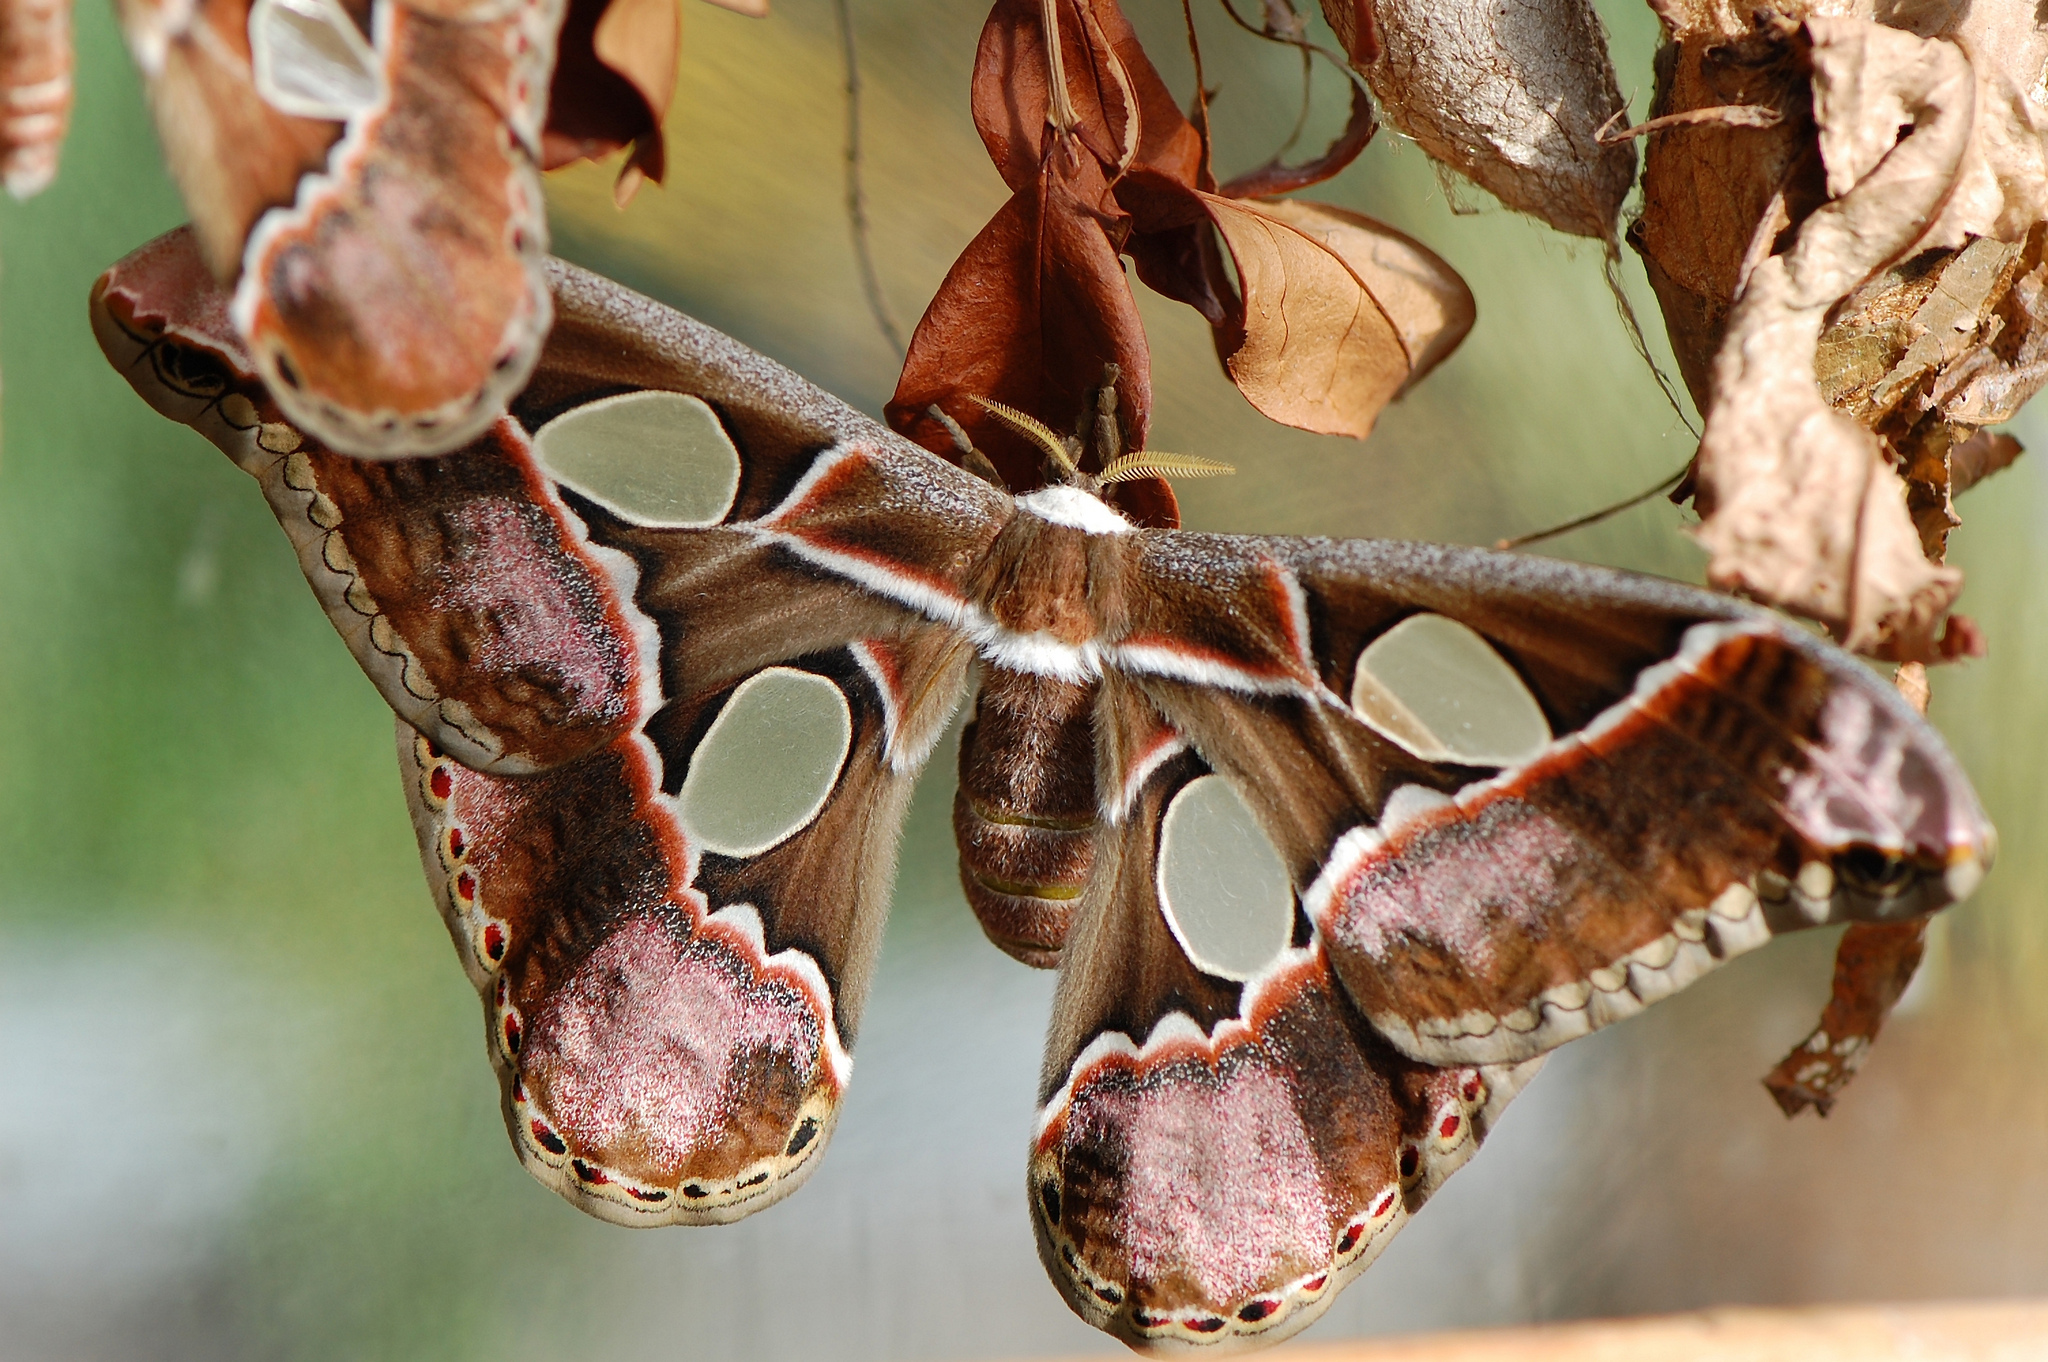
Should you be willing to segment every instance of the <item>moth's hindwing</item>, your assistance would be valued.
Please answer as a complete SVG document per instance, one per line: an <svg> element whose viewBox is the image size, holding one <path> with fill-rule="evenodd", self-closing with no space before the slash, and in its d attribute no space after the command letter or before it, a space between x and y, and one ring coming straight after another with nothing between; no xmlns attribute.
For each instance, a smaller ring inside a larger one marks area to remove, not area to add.
<svg viewBox="0 0 2048 1362"><path fill-rule="evenodd" d="M762 671L719 695L691 697L684 721L653 737L640 732L533 776L492 776L465 768L400 722L400 763L428 882L485 1007L488 1048L502 1079L506 1117L519 1155L536 1177L595 1215L623 1223L714 1223L737 1219L789 1192L807 1175L830 1135L851 1069L850 1052L893 878L896 839L915 764L891 761L903 748L901 678L923 686L937 704L958 690L965 659L954 640L932 630L905 640L872 640Z"/></svg>
<svg viewBox="0 0 2048 1362"><path fill-rule="evenodd" d="M1411 1061L1376 1033L1349 1001L1270 846L1268 873L1236 876L1225 861L1204 859L1217 844L1263 834L1196 753L1181 742L1137 772L1118 822L1098 847L1097 873L1066 944L1028 1186L1042 1259L1079 1314L1143 1351L1277 1342L1310 1324L1476 1145L1537 1064L1440 1068ZM1270 920L1278 934L1249 958L1197 966L1196 918L1214 901L1235 903Z"/></svg>

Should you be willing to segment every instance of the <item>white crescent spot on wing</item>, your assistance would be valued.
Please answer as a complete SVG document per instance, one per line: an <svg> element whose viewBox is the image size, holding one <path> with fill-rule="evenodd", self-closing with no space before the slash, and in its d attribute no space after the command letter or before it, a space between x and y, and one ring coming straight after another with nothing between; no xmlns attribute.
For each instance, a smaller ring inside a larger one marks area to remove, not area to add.
<svg viewBox="0 0 2048 1362"><path fill-rule="evenodd" d="M732 507L740 485L741 457L716 414L700 398L666 391L648 390L620 394L573 408L543 425L533 439L539 465L558 482L636 525L657 528L701 528L719 523Z"/></svg>
<svg viewBox="0 0 2048 1362"><path fill-rule="evenodd" d="M736 689L695 749L676 801L686 832L705 849L726 856L747 857L764 852L810 824L828 799L852 743L851 712L844 693L829 678L792 668L772 667L756 673Z"/></svg>

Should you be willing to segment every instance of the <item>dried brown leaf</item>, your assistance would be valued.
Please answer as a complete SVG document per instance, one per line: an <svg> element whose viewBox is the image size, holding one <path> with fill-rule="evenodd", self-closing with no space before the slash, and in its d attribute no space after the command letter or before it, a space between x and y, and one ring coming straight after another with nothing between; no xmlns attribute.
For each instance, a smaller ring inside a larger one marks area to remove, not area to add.
<svg viewBox="0 0 2048 1362"><path fill-rule="evenodd" d="M644 180L662 181L667 169L662 124L672 99L680 56L680 23L676 0L570 0L563 22L542 143L542 165L549 170L583 159L598 159L626 146L633 148L621 168L617 194L622 205Z"/></svg>
<svg viewBox="0 0 2048 1362"><path fill-rule="evenodd" d="M1014 488L1027 489L1045 481L1042 451L971 399L988 399L1031 414L1056 428L1072 427L1110 362L1119 366L1119 418L1131 443L1142 442L1150 400L1148 355L1134 299L1103 221L1109 200L1101 165L1087 153L1054 152L1028 187L1015 193L955 262L916 329L887 416L893 427L940 453L952 453L953 437L926 413L934 403L954 418Z"/></svg>
<svg viewBox="0 0 2048 1362"><path fill-rule="evenodd" d="M2035 263L2011 283L1979 330L1983 342L1941 373L1932 386L1929 396L1943 420L1963 427L1979 427L2009 421L2048 381L2048 263ZM2027 260L2040 262L2048 233L2037 226L2027 247Z"/></svg>
<svg viewBox="0 0 2048 1362"><path fill-rule="evenodd" d="M1030 414L1056 429L1073 429L1110 363L1119 369L1117 424L1124 450L1140 447L1149 423L1149 355L1118 257L1128 253L1146 284L1197 309L1211 325L1228 372L1260 411L1301 428L1363 437L1386 402L1448 352L1471 325L1471 296L1449 268L1417 244L1367 219L1312 205L1242 203L1231 193L1297 187L1332 175L1355 157L1374 131L1370 101L1358 91L1346 127L1325 153L1300 166L1268 164L1217 193L1203 131L1181 111L1113 0L1053 0L1059 41L1048 44L1040 0L997 0L977 52L973 102L976 126L1013 199L956 263L917 329L888 417L896 428L938 452L958 455L960 441L928 412L935 403L1020 491L1044 480L1044 456L972 400L989 398ZM1113 489L1127 510L1144 501L1170 515L1171 495L1157 479L1139 479ZM1082 468L1114 453L1089 447ZM1394 300L1394 318L1373 299L1377 291ZM1054 95L1055 52L1065 95Z"/></svg>
<svg viewBox="0 0 2048 1362"><path fill-rule="evenodd" d="M1400 331L1344 260L1313 235L1288 222L1270 205L1251 205L1213 195L1203 199L1236 264L1243 304L1234 324L1217 328L1218 349L1234 382L1254 407L1273 419L1310 431L1364 438L1383 409L1407 382L1410 366Z"/></svg>
<svg viewBox="0 0 2048 1362"><path fill-rule="evenodd" d="M1816 1032L1784 1058L1763 1082L1787 1117L1811 1108L1824 1117L1851 1078L1899 997L1903 994L1923 956L1927 918L1898 923L1853 923L1839 942L1830 999Z"/></svg>
<svg viewBox="0 0 2048 1362"><path fill-rule="evenodd" d="M1392 324L1404 350L1410 370L1396 396L1414 386L1457 347L1476 321L1476 303L1466 283L1447 263L1412 238L1370 218L1327 205L1296 200L1281 200L1258 205L1260 211L1304 232L1338 257L1363 286Z"/></svg>
<svg viewBox="0 0 2048 1362"><path fill-rule="evenodd" d="M1950 495L1959 495L1984 479L2010 466L2025 450L2019 439L2007 434L1980 430L1950 451Z"/></svg>
<svg viewBox="0 0 2048 1362"><path fill-rule="evenodd" d="M1262 166L1232 179L1217 191L1228 197L1246 199L1268 198L1297 191L1328 180L1355 160L1377 131L1371 100L1365 88L1353 83L1350 110L1345 127L1322 155L1297 165L1286 164L1276 157Z"/></svg>
<svg viewBox="0 0 2048 1362"><path fill-rule="evenodd" d="M1829 196L1838 198L1892 152L1900 127L1912 121L1912 111L1937 107L1952 114L1962 150L1944 185L1911 250L1961 246L1974 235L2019 241L2048 206L2048 118L2018 89L1992 53L1980 52L1975 62L1957 42L1917 35L1863 20L1815 17L1806 26L1812 41L1814 111Z"/></svg>
<svg viewBox="0 0 2048 1362"><path fill-rule="evenodd" d="M1884 264L1916 243L1943 207L1970 138L1976 82L1959 49L1854 20L1811 20L1816 116L1823 120L1824 144L1843 160L1827 163L1831 183L1841 192L1807 218L1788 252L1762 256L1728 318L1727 333L1714 364L1711 402L1697 466L1697 503L1705 519L1696 534L1712 555L1709 578L1825 622L1848 647L1881 648L1903 661L1937 656L1936 628L1960 587L1960 573L1926 561L1902 483L1872 431L1828 408L1815 379L1815 352L1827 312ZM1848 117L1912 130L1880 153L1873 140L1840 128L1826 141L1828 121ZM1839 167L1852 166L1863 173L1851 181Z"/></svg>
<svg viewBox="0 0 2048 1362"><path fill-rule="evenodd" d="M1202 137L1180 111L1114 0L1058 0L1060 54L1072 126L1051 130L1051 63L1037 0L999 0L990 13L978 48L972 102L976 126L1014 198L959 259L917 328L888 417L897 429L938 452L953 453L953 439L924 412L933 402L952 415L1016 490L1043 482L1042 456L969 398L992 398L1029 413L1057 428L1072 428L1111 362L1119 369L1117 418L1126 449L1142 445L1150 417L1149 352L1117 252L1129 248L1147 279L1199 306L1223 307L1204 257L1196 186L1209 184ZM1149 478L1118 484L1111 495L1144 524L1177 523L1173 494L1161 479Z"/></svg>
<svg viewBox="0 0 2048 1362"><path fill-rule="evenodd" d="M1563 232L1614 242L1618 212L1635 178L1633 146L1600 144L1596 132L1615 111L1624 107L1606 49L1604 32L1589 0L1322 0L1326 17L1378 97L1387 119L1436 159L1465 175L1514 210L1532 214Z"/></svg>

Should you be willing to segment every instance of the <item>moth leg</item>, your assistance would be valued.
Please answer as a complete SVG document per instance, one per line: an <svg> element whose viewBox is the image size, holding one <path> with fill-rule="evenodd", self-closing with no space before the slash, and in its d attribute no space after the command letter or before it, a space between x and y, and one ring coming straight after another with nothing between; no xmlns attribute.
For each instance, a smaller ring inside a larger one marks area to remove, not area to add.
<svg viewBox="0 0 2048 1362"><path fill-rule="evenodd" d="M1928 918L1895 923L1851 923L1838 945L1830 1000L1815 1031L1773 1069L1763 1082L1789 1118L1811 1107L1825 1118L1839 1094L1859 1068L1882 1024L1909 984L1923 956Z"/></svg>

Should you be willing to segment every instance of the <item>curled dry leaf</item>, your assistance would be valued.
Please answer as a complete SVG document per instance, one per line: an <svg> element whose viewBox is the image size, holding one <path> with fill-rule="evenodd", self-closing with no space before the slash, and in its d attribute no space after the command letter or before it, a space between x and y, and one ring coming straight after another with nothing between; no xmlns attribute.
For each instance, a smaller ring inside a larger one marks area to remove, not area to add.
<svg viewBox="0 0 2048 1362"><path fill-rule="evenodd" d="M1352 273L1393 324L1405 355L1407 373L1396 397L1421 380L1460 344L1476 320L1476 303L1465 281L1443 260L1413 238L1368 217L1328 205L1295 200L1280 200L1259 205L1261 211L1286 223L1321 243Z"/></svg>
<svg viewBox="0 0 2048 1362"><path fill-rule="evenodd" d="M1904 992L1923 956L1928 918L1896 923L1853 923L1838 946L1830 1001L1816 1030L1780 1062L1763 1082L1788 1117L1811 1108L1824 1117L1860 1066L1893 1006Z"/></svg>
<svg viewBox="0 0 2048 1362"><path fill-rule="evenodd" d="M1118 255L1129 255L1147 285L1198 310L1211 325L1227 372L1264 414L1305 429L1363 437L1385 405L1453 349L1472 322L1471 295L1447 265L1413 241L1366 218L1318 205L1243 199L1316 183L1348 165L1373 134L1370 100L1356 90L1346 128L1324 154L1301 165L1267 164L1219 189L1209 171L1204 133L1181 112L1113 0L1057 0L1069 124L1053 126L1052 65L1037 0L1000 0L983 31L974 90L975 122L1013 197L959 258L920 323L887 415L896 428L940 453L955 454L955 438L928 410L937 404L992 458L1007 483L1022 490L1043 481L1042 454L970 399L989 398L1069 429L1088 408L1107 362L1120 370L1118 417L1126 449L1140 446L1150 421L1149 359L1141 326ZM1156 524L1173 514L1165 484L1146 478L1113 489L1126 508Z"/></svg>
<svg viewBox="0 0 2048 1362"><path fill-rule="evenodd" d="M1219 351L1238 388L1263 414L1298 428L1363 438L1385 406L1450 352L1470 329L1476 313L1471 294L1457 274L1419 243L1371 219L1325 205L1286 200L1254 205L1206 195L1204 201L1232 254L1242 295L1241 318L1234 331L1218 328Z"/></svg>
<svg viewBox="0 0 2048 1362"><path fill-rule="evenodd" d="M1658 56L1655 117L1732 103L1771 107L1782 115L1773 127L1669 124L1648 142L1642 214L1629 233L1656 290L1682 371L1709 419L1694 477L1715 579L1821 617L1851 644L1892 657L1945 661L1984 655L1983 631L1962 615L1939 616L1960 579L1942 565L1956 494L2018 456L2018 441L1979 428L2010 417L2048 378L2048 265L2044 265L2043 70L2048 63L2048 16L2036 5L1937 0L1883 7L1795 0L1778 14L1718 0L1652 0L1672 39ZM1904 925L1851 930L1839 946L1832 998L1819 1029L1765 1080L1787 1113L1828 1109L1915 969L1920 934ZM1911 660L1899 669L1900 690L1925 710L1925 668Z"/></svg>
<svg viewBox="0 0 2048 1362"><path fill-rule="evenodd" d="M1471 179L1512 209L1535 216L1561 231L1615 243L1618 213L1635 177L1635 150L1627 143L1602 144L1597 133L1612 115L1625 108L1606 49L1604 30L1589 0L1323 0L1324 12L1357 69L1369 81L1389 121L1437 160Z"/></svg>
<svg viewBox="0 0 2048 1362"><path fill-rule="evenodd" d="M1718 586L1748 592L1824 622L1851 648L1883 649L1902 660L1936 658L1940 621L1960 588L1960 573L1928 561L1907 505L1904 485L1872 430L1827 406L1816 381L1815 356L1827 312L1867 278L1911 247L1940 215L1971 138L1974 79L1959 48L1857 21L1809 20L1817 117L1851 117L1912 129L1887 152L1873 157L1852 137L1834 140L1855 178L1829 164L1829 180L1845 188L1804 220L1789 251L1757 262L1728 318L1726 338L1714 362L1710 405L1697 464L1695 500L1704 518L1697 536L1710 553L1709 578ZM1768 218L1757 232L1762 248L1777 234Z"/></svg>
<svg viewBox="0 0 2048 1362"><path fill-rule="evenodd" d="M42 191L54 178L72 104L71 0L0 0L0 180L13 198L24 199Z"/></svg>
<svg viewBox="0 0 2048 1362"><path fill-rule="evenodd" d="M1897 138L1883 79L1866 92L1842 68L1860 63L1859 44L1841 43L1820 58L1837 68L1823 131L1815 122L1808 36L1798 24L1716 0L1654 0L1672 38L1659 56L1653 114L1662 119L1734 104L1777 110L1775 126L1671 125L1646 143L1643 211L1628 233L1656 290L1681 372L1701 409L1708 405L1708 371L1744 272L1750 241L1768 211L1782 213L1784 227L1795 225L1828 197L1838 195ZM2017 242L2043 213L2042 110L2034 99L2048 58L2048 33L2033 7L1933 1L1890 8L1887 32L1906 29L1961 49L1976 85L1968 144L1940 214L1902 255L1890 276L1866 283L1827 336L1827 344L1856 350L1860 367L1891 367L1910 345L1864 334L1902 320L1918 299L1884 299L1888 288L1909 292L1942 269L1945 258L1916 259L1934 246L1961 247L1971 235ZM1779 5L1796 19L1812 5ZM2020 339L2009 334L2003 343L2009 355Z"/></svg>
<svg viewBox="0 0 2048 1362"><path fill-rule="evenodd" d="M1001 0L990 13L977 52L972 105L977 128L1013 196L956 260L916 329L887 416L894 427L940 453L955 454L953 434L928 414L933 405L952 417L1013 488L1032 488L1044 481L1043 452L974 399L986 399L1027 413L1058 429L1070 429L1089 410L1108 363L1118 367L1117 418L1127 448L1141 447L1150 422L1149 354L1135 303L1118 256L1134 225L1111 185L1133 169L1168 185L1193 176L1200 165L1200 138L1179 112L1113 0L1060 0L1057 6L1063 93L1072 121L1066 129L1053 126L1053 69L1036 0ZM1169 524L1178 518L1163 480L1147 479L1119 485L1113 492L1126 509Z"/></svg>
<svg viewBox="0 0 2048 1362"><path fill-rule="evenodd" d="M1723 23L1722 7L1703 1L1667 0L1656 7L1673 35L1658 55L1651 123L1672 119L1697 109L1737 106L1772 109L1780 117L1768 126L1738 126L1719 121L1666 125L1645 141L1642 211L1627 232L1659 301L1681 375L1700 411L1709 405L1709 371L1744 271L1750 241L1769 210L1800 219L1823 200L1803 49L1793 38L1774 26L1752 29L1747 15Z"/></svg>

